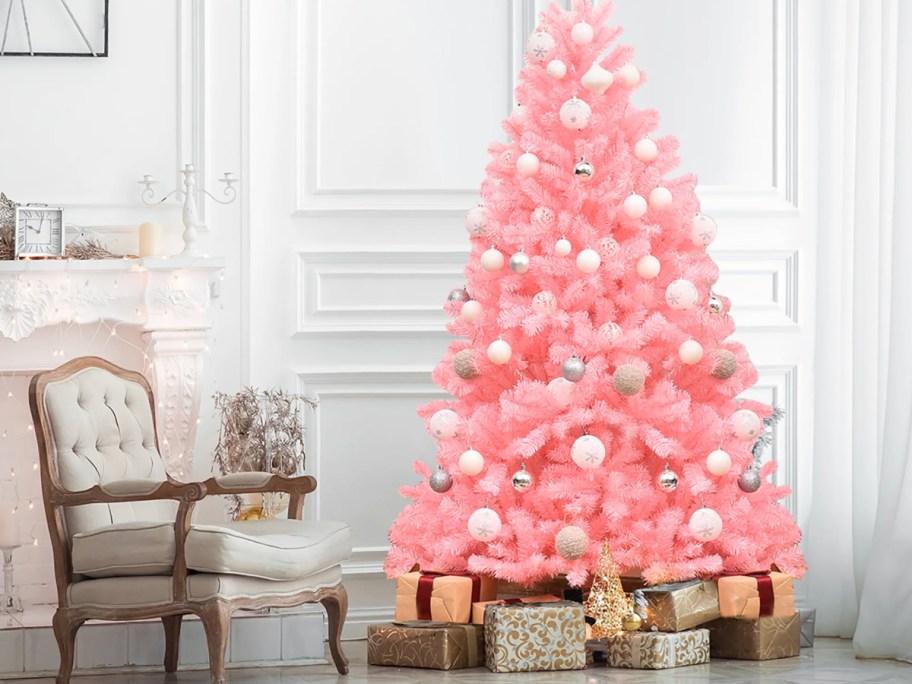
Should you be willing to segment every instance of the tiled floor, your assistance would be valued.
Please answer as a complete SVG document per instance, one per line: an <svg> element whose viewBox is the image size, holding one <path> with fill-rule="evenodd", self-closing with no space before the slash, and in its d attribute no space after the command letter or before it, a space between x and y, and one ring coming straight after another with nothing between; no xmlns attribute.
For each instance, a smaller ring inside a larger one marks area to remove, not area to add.
<svg viewBox="0 0 912 684"><path fill-rule="evenodd" d="M912 665L893 661L859 661L854 658L849 641L833 639L818 639L813 650L805 649L801 657L760 663L716 660L710 664L655 672L611 669L599 665L583 671L570 672L497 675L480 668L447 672L366 666L365 641L345 643L345 649L351 661L351 674L347 677L339 676L331 665L300 667L246 669L230 670L228 676L228 684L274 684L313 683L360 684L364 682L399 682L405 684L421 684L427 682L454 681L466 684L489 684L501 680L506 684L533 682L537 684L598 684L602 682L618 682L629 684L648 682L699 684L703 682L726 682L734 684L752 684L758 682L774 682L790 684L804 684L808 682L890 684L912 683ZM159 673L74 676L72 684L205 684L210 682L206 671L184 671L172 678ZM10 680L24 684L52 684L53 679Z"/></svg>

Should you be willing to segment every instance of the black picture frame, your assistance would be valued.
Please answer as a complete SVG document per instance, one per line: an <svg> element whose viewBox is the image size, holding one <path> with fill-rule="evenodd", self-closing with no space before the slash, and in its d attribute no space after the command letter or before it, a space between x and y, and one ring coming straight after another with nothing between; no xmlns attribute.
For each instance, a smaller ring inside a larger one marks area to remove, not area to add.
<svg viewBox="0 0 912 684"><path fill-rule="evenodd" d="M109 0L104 0L103 19L103 27L104 43L102 51L68 52L47 52L35 51L31 52L17 51L0 51L0 57L77 57L100 58L108 57L109 37ZM6 20L5 17L0 17L0 26L1 28ZM16 0L9 0L10 4L10 9Z"/></svg>

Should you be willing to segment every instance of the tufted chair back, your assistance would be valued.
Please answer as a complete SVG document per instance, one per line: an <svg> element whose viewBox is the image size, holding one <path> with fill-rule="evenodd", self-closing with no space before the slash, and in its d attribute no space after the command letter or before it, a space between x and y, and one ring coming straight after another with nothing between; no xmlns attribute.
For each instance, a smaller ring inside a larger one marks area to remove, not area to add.
<svg viewBox="0 0 912 684"><path fill-rule="evenodd" d="M45 407L49 421L51 442L48 446L49 466L55 472L60 485L68 491L78 491L117 480L142 479L167 480L164 464L156 446L155 429L147 386L118 376L103 368L90 366L79 370L64 378L47 384L44 395ZM67 531L70 536L115 524L137 521L174 521L177 502L164 500L131 503L97 504L69 507L65 511Z"/></svg>

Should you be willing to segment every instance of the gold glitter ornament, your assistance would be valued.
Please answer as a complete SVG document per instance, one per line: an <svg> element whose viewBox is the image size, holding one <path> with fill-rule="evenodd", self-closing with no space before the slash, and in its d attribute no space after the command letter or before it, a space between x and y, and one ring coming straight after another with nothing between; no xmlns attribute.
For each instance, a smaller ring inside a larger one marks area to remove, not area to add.
<svg viewBox="0 0 912 684"><path fill-rule="evenodd" d="M638 631L642 625L642 619L636 612L632 612L624 617L622 625L625 631Z"/></svg>

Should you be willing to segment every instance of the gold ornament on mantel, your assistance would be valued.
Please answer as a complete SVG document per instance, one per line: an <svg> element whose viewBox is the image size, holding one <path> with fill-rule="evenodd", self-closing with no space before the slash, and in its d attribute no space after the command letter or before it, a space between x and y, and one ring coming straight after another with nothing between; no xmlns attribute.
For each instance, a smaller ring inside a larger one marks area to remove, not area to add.
<svg viewBox="0 0 912 684"><path fill-rule="evenodd" d="M614 635L625 628L625 620L634 612L631 602L624 593L617 567L613 559L609 541L605 539L589 595L584 605L586 614L596 620L592 630L593 638L599 639Z"/></svg>

